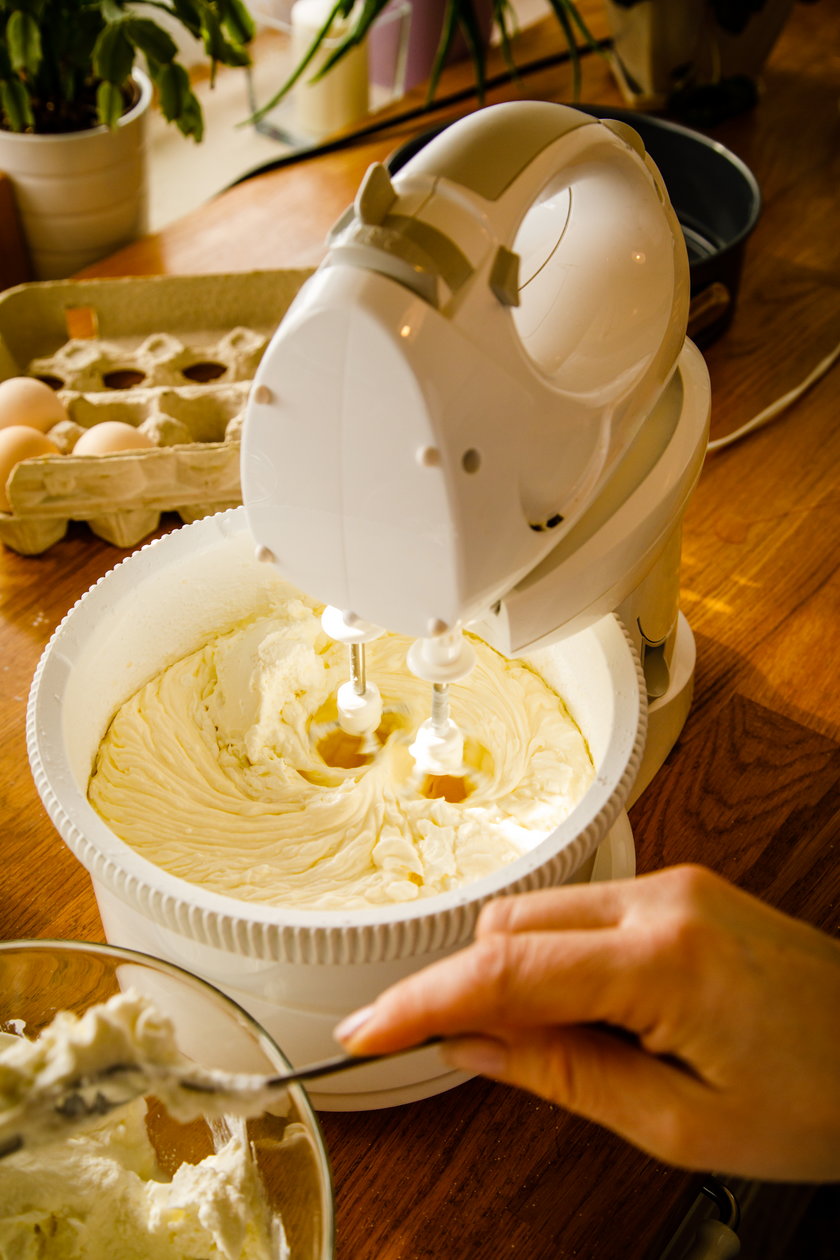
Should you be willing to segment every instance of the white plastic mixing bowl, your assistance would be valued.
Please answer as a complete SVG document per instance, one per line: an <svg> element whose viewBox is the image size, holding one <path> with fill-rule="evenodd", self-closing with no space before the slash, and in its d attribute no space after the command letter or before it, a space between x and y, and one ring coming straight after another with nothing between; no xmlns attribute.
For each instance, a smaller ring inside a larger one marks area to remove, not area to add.
<svg viewBox="0 0 840 1260"><path fill-rule="evenodd" d="M443 895L404 904L345 912L262 906L211 892L161 870L118 839L87 801L87 786L97 749L115 709L160 670L265 601L273 577L269 566L258 562L242 509L235 509L182 528L136 552L101 579L69 612L46 647L32 684L27 721L29 757L36 785L51 819L70 848L90 873L108 941L170 960L213 983L242 1004L275 1037L295 1064L334 1053L332 1028L343 1015L371 1001L387 984L469 941L480 906L492 896L567 882L588 862L620 815L636 775L644 743L646 715L638 663L619 621L608 616L586 631L525 657L561 695L588 742L597 771L592 787L566 821L531 851L491 875ZM434 1094L464 1078L447 1070L433 1050L321 1081L313 1098L317 1106L338 1110L381 1106Z"/></svg>

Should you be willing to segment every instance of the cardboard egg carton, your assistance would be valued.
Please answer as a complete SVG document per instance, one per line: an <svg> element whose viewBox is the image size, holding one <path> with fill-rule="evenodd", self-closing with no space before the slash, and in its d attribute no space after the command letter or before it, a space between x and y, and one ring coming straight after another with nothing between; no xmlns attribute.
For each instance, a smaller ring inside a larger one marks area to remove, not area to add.
<svg viewBox="0 0 840 1260"><path fill-rule="evenodd" d="M158 528L162 512L175 511L185 523L240 503L239 437L251 381L270 338L309 270L204 276L44 282L19 286L0 297L0 379L26 375L38 377L55 388L70 416L48 432L62 454L21 461L11 472L6 487L11 510L0 514L0 542L22 554L39 554L63 537L71 521L85 521L95 535L120 547L132 547ZM120 420L139 428L154 442L153 448L102 455L73 455L80 433L105 420Z"/></svg>

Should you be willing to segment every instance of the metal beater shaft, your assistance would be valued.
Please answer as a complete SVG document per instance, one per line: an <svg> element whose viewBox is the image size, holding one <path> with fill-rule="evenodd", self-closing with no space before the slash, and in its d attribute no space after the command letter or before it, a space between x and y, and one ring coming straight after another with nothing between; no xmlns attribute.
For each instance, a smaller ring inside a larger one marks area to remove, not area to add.
<svg viewBox="0 0 840 1260"><path fill-rule="evenodd" d="M446 731L449 718L449 685L445 683L433 683L431 717L431 723L435 732L441 734Z"/></svg>
<svg viewBox="0 0 840 1260"><path fill-rule="evenodd" d="M354 643L349 645L349 668L351 685L356 695L364 697L367 688L366 677L365 644L361 643Z"/></svg>

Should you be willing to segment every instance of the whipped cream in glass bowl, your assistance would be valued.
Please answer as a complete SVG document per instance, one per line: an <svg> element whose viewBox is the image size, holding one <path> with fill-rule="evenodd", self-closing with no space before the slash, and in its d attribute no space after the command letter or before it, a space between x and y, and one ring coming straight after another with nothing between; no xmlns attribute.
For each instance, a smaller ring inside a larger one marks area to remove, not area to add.
<svg viewBox="0 0 840 1260"><path fill-rule="evenodd" d="M0 1161L0 1255L42 1256L49 1260L176 1260L197 1255L228 1260L328 1260L335 1255L331 1173L319 1126L303 1088L295 1085L279 1094L269 1110L251 1119L213 1114L177 1119L152 1090L106 1114L35 1136L26 1126L26 1101L134 1052L176 1053L205 1068L272 1074L288 1069L288 1061L271 1038L243 1009L209 984L164 961L119 947L72 941L33 940L0 942L0 1119L10 1116L24 1138L23 1147Z"/></svg>

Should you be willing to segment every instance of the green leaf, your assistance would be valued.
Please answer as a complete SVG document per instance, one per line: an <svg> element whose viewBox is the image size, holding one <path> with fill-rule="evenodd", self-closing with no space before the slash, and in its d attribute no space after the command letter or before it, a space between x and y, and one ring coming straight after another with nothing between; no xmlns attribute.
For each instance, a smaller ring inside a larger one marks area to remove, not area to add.
<svg viewBox="0 0 840 1260"><path fill-rule="evenodd" d="M11 15L6 26L6 35L8 51L12 66L17 72L24 72L32 78L36 75L42 59L42 49L40 32L37 22L31 14L16 10Z"/></svg>
<svg viewBox="0 0 840 1260"><path fill-rule="evenodd" d="M34 125L34 119L28 94L24 85L18 78L0 81L0 103L4 115L12 131L20 132Z"/></svg>
<svg viewBox="0 0 840 1260"><path fill-rule="evenodd" d="M326 75L332 67L354 47L358 46L363 41L375 21L385 7L387 0L365 0L352 28L326 60L319 71L314 77L316 81ZM353 6L339 4L335 7L343 17L348 17Z"/></svg>
<svg viewBox="0 0 840 1260"><path fill-rule="evenodd" d="M507 0L494 0L493 7L493 16L500 33L500 47L511 76L518 77L518 72L513 55L512 42L512 36L519 28L515 12L511 11Z"/></svg>
<svg viewBox="0 0 840 1260"><path fill-rule="evenodd" d="M185 109L190 94L190 86L187 72L182 66L174 62L169 62L161 67L153 76L158 92L161 111L168 122L178 120Z"/></svg>
<svg viewBox="0 0 840 1260"><path fill-rule="evenodd" d="M99 84L96 97L99 122L104 124L111 129L115 128L125 107L125 101L120 88L111 82L104 80Z"/></svg>
<svg viewBox="0 0 840 1260"><path fill-rule="evenodd" d="M125 32L125 20L107 24L100 34L93 49L92 61L94 74L112 84L124 84L130 76L135 58L135 51Z"/></svg>
<svg viewBox="0 0 840 1260"><path fill-rule="evenodd" d="M188 75L184 67L176 62L170 62L159 67L153 77L158 93L160 108L167 121L174 122L185 136L191 136L198 142L203 138L204 122L200 104L191 89Z"/></svg>
<svg viewBox="0 0 840 1260"><path fill-rule="evenodd" d="M168 32L149 19L131 17L126 19L124 27L128 39L145 54L149 62L170 63L178 53L177 45Z"/></svg>
<svg viewBox="0 0 840 1260"><path fill-rule="evenodd" d="M222 50L216 59L222 64L233 67L245 67L251 64L251 60L250 55L247 49L225 41Z"/></svg>
<svg viewBox="0 0 840 1260"><path fill-rule="evenodd" d="M202 38L205 50L212 60L211 77L212 81L217 63L238 67L250 65L250 56L246 50L233 44L225 37L219 17L209 5L205 5L202 15Z"/></svg>
<svg viewBox="0 0 840 1260"><path fill-rule="evenodd" d="M223 25L232 40L239 45L245 45L253 39L255 34L255 27L254 22L249 12L241 0L224 0L220 5Z"/></svg>
<svg viewBox="0 0 840 1260"><path fill-rule="evenodd" d="M600 52L605 53L603 47L595 37L584 19L580 13L575 3L571 3L570 0L562 0L572 22L576 25L583 36L590 51Z"/></svg>
<svg viewBox="0 0 840 1260"><path fill-rule="evenodd" d="M465 0L458 18L458 24L467 46L473 66L477 87L478 100L483 103L485 92L485 84L486 50L482 30L472 0Z"/></svg>
<svg viewBox="0 0 840 1260"><path fill-rule="evenodd" d="M430 74L429 85L426 99L430 104L436 92L439 80L451 48L457 29L457 10L458 6L456 0L447 0L441 35ZM483 103L484 92L483 81L478 84L478 102Z"/></svg>
<svg viewBox="0 0 840 1260"><path fill-rule="evenodd" d="M215 13L208 5L204 5L201 16L201 35L205 50L213 62L220 60L219 54L225 42L219 21Z"/></svg>
<svg viewBox="0 0 840 1260"><path fill-rule="evenodd" d="M199 101L191 91L179 118L175 120L180 131L186 136L190 136L198 143L203 139L204 125L203 115Z"/></svg>
<svg viewBox="0 0 840 1260"><path fill-rule="evenodd" d="M580 59L580 54L568 11L567 0L548 0L563 30L566 38L572 70L572 99L577 102L580 97L581 74Z"/></svg>
<svg viewBox="0 0 840 1260"><path fill-rule="evenodd" d="M72 21L66 21L59 26L44 29L43 36L45 46L48 40L53 50L52 60L58 65L68 65L84 71L89 75L93 48L105 27L100 11L84 9L74 16Z"/></svg>
<svg viewBox="0 0 840 1260"><path fill-rule="evenodd" d="M201 34L201 18L199 9L193 0L172 0L172 10L177 18L194 37L199 38Z"/></svg>

